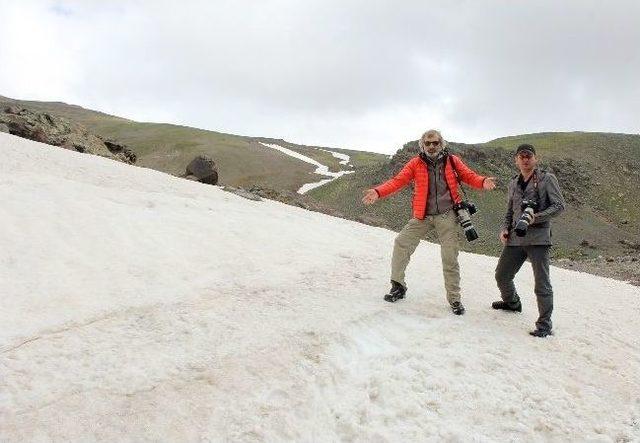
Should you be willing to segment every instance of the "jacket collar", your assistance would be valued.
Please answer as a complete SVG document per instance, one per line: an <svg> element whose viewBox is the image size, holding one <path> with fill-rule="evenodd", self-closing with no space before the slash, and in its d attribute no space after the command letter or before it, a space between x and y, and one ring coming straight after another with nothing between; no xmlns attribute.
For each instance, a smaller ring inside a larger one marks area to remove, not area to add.
<svg viewBox="0 0 640 443"><path fill-rule="evenodd" d="M536 167L533 172L529 179L529 180L533 180L535 178L539 179L538 180L538 181L544 176L545 172L538 167ZM525 180L524 179L521 172L516 175L516 177L520 183L521 182Z"/></svg>
<svg viewBox="0 0 640 443"><path fill-rule="evenodd" d="M449 153L445 150L447 149L442 149L435 157L431 157L425 153L420 151L419 156L427 165L434 166L445 161Z"/></svg>

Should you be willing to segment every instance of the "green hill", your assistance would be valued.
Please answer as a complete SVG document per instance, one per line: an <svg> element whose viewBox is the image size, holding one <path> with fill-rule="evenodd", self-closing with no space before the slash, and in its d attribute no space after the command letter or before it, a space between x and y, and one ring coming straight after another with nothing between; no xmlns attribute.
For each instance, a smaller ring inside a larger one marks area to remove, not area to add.
<svg viewBox="0 0 640 443"><path fill-rule="evenodd" d="M450 143L450 149L461 156L469 166L481 173L498 177L499 188L492 192L467 191L470 198L475 201L480 211L472 219L482 238L465 246L466 250L494 255L499 253L500 245L496 238L506 205L506 186L510 178L517 173L513 157L514 148L521 143L531 143L538 149L541 165L557 175L568 203L567 211L555 221L553 229L555 258L564 257L576 259L604 255L623 255L630 252L629 247L620 241L635 244L640 242L640 135L577 132L531 134L502 138L478 145ZM413 156L417 154L417 141L406 144L391 160L370 166L312 191L311 196L340 211L348 217L399 230L410 217L411 190L407 189L396 195L366 208L360 201L362 190L369 188L391 177Z"/></svg>
<svg viewBox="0 0 640 443"><path fill-rule="evenodd" d="M495 237L505 209L507 181L517 172L513 159L513 151L518 144L526 142L536 146L543 166L558 175L569 208L554 224L555 256L576 259L603 256L619 256L633 252L629 245L640 245L640 135L578 132L558 132L519 135L501 138L477 145L450 143L450 149L460 155L468 165L481 173L498 177L499 185L496 191L486 193L468 190L469 197L476 202L480 212L472 218L481 238L465 247L469 251L496 255L501 248ZM78 122L97 134L127 144L138 156L137 165L180 175L193 157L200 154L210 155L218 165L221 184L245 187L256 186L278 190L296 191L302 184L319 180L314 166L260 145L260 143L276 143L315 159L335 172L343 168L337 159L320 147L306 146L269 138L240 136L176 125L138 122L59 102L20 101L0 96L0 106L16 105L52 114ZM322 205L348 218L397 230L402 228L410 216L411 188L367 208L360 202L362 191L391 177L417 152L417 141L408 143L390 159L384 155L366 152L332 148L331 151L349 154L355 173L346 175L307 194Z"/></svg>
<svg viewBox="0 0 640 443"><path fill-rule="evenodd" d="M315 146L305 146L274 139L241 136L170 124L152 123L142 123L59 102L45 102L16 100L0 96L0 106L16 105L38 111L50 113L80 123L96 134L127 144L137 155L137 165L177 175L184 173L187 164L196 156L202 154L212 157L218 166L220 184L247 187L254 185L294 191L306 183L321 180L321 176L314 174L315 166L296 159L278 151L262 146L259 142L276 143L298 152L329 166L331 171L339 171L343 169L337 158ZM379 154L331 148L332 151L341 152L351 156L351 164L357 169L385 156Z"/></svg>

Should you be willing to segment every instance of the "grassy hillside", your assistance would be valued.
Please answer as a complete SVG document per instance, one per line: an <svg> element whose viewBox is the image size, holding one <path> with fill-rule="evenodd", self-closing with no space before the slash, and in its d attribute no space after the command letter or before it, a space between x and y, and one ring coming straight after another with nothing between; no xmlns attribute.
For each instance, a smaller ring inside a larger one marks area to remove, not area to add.
<svg viewBox="0 0 640 443"><path fill-rule="evenodd" d="M333 171L351 168L341 166L338 159L317 147L304 146L274 139L241 136L176 125L138 122L59 102L20 101L0 96L0 106L15 105L64 117L82 124L95 133L104 137L112 138L126 144L134 150L138 157L137 165L177 175L184 173L186 165L197 155L203 154L212 157L218 166L220 183L235 186L249 187L255 185L276 189L297 190L302 184L322 178L314 173L314 166L286 155L276 150L264 147L258 142L276 143L301 153L326 165ZM374 158L384 158L379 154L330 148L353 156L351 163L356 169L371 162Z"/></svg>
<svg viewBox="0 0 640 443"><path fill-rule="evenodd" d="M572 132L570 133L543 133L501 138L488 142L486 146L496 146L507 150L525 142L532 143L539 151L543 161L552 164L562 160L572 159L579 167L582 173L572 185L576 197L608 221L618 226L626 222L632 227L639 228L638 222L640 215L640 135L625 134Z"/></svg>
<svg viewBox="0 0 640 443"><path fill-rule="evenodd" d="M555 257L582 258L604 255L623 255L631 251L619 241L640 242L640 136L624 134L582 133L542 133L497 139L481 145L450 144L451 150L459 154L469 166L483 174L495 176L499 179L498 189L492 192L466 191L479 208L479 213L472 218L481 238L473 243L465 243L465 250L490 254L499 254L500 246L496 238L506 205L506 187L510 178L517 173L513 159L513 151L518 144L526 142L534 144L540 154L541 166L554 172L558 177L568 204L568 210L554 222L553 229ZM311 196L353 218L397 230L402 228L410 216L411 189L407 189L392 197L366 208L360 201L362 190L382 182L396 173L408 159L417 154L417 142L409 142L391 160L372 165L311 192Z"/></svg>
<svg viewBox="0 0 640 443"><path fill-rule="evenodd" d="M472 219L481 237L478 241L465 245L466 250L496 255L500 249L496 236L505 208L507 182L517 171L513 162L513 151L518 144L526 142L536 146L543 166L558 175L569 208L554 224L555 257L583 258L609 255L620 256L631 250L620 242L640 243L640 135L601 133L572 132L529 134L500 138L481 145L450 144L451 150L457 153L473 168L481 173L498 177L499 185L497 191L486 193L468 190L469 197L477 203L480 212ZM241 136L176 125L138 122L59 102L18 101L0 96L0 106L17 105L57 115L80 123L99 135L117 140L130 146L138 156L138 165L180 175L193 157L200 154L210 155L219 166L220 183L245 187L258 186L280 190L296 191L303 183L319 180L313 172L315 167L263 146L259 142L279 144L328 165L334 171L352 168L340 165L338 160L320 147L300 145L277 139ZM418 151L416 141L407 143L391 160L386 155L335 148L329 150L348 154L356 172L309 192L309 196L349 218L397 230L402 228L410 216L411 188L368 208L360 202L362 191L391 177Z"/></svg>

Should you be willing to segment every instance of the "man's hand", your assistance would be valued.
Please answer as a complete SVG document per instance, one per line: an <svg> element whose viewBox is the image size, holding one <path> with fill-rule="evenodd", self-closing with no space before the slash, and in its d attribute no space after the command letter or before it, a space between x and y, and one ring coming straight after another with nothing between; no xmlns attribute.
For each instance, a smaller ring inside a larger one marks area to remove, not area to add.
<svg viewBox="0 0 640 443"><path fill-rule="evenodd" d="M486 190L491 190L495 189L496 185L495 180L497 179L494 177L487 177L483 182L483 189Z"/></svg>
<svg viewBox="0 0 640 443"><path fill-rule="evenodd" d="M363 195L362 201L364 204L369 205L373 203L379 199L378 193L373 189L368 189L364 191L363 190L364 197Z"/></svg>
<svg viewBox="0 0 640 443"><path fill-rule="evenodd" d="M502 244L505 245L506 245L507 242L509 237L509 230L505 229L504 229L500 232L499 237L499 238Z"/></svg>

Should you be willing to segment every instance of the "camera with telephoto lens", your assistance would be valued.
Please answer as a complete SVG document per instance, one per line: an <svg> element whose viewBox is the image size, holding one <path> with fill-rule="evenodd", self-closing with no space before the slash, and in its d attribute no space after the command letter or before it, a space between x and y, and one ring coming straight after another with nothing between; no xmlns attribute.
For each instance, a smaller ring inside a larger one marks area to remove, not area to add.
<svg viewBox="0 0 640 443"><path fill-rule="evenodd" d="M514 229L517 236L522 237L526 235L528 228L534 217L533 215L538 205L537 201L531 200L523 200L521 205L522 213Z"/></svg>
<svg viewBox="0 0 640 443"><path fill-rule="evenodd" d="M470 202L463 201L456 204L453 208L457 217L457 220L463 229L466 238L468 242L470 242L479 238L478 234L476 230L471 221L470 216L476 213L477 209L474 203Z"/></svg>

